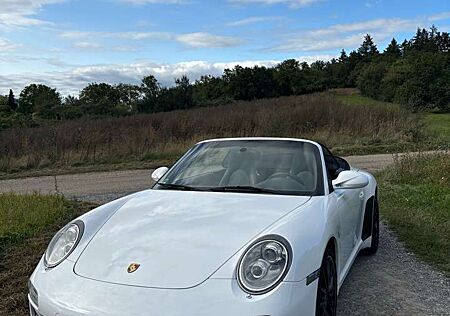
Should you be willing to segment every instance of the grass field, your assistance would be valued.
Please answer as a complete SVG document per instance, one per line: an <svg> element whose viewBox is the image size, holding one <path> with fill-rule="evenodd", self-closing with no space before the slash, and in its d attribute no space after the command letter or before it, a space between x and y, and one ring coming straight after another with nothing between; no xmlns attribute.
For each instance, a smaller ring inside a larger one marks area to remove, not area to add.
<svg viewBox="0 0 450 316"><path fill-rule="evenodd" d="M430 113L425 115L425 121L430 132L434 136L443 140L448 144L450 144L450 113Z"/></svg>
<svg viewBox="0 0 450 316"><path fill-rule="evenodd" d="M14 244L34 235L40 232L58 219L64 216L68 211L66 203L62 197L54 196L45 196L35 195L21 196L13 194L0 194L0 251L10 244Z"/></svg>
<svg viewBox="0 0 450 316"><path fill-rule="evenodd" d="M436 266L450 277L450 158L448 154L424 155L416 157L407 156L399 160L391 167L380 173L378 178L380 183L381 216L388 222L389 227L395 231L402 242L420 258Z"/></svg>
<svg viewBox="0 0 450 316"><path fill-rule="evenodd" d="M384 102L377 100L364 96L355 88L345 88L341 89L335 89L328 92L333 95L340 101L346 104L350 105L361 106L359 105L379 106L383 107L386 106L400 108L402 107L400 105L387 102Z"/></svg>
<svg viewBox="0 0 450 316"><path fill-rule="evenodd" d="M441 147L450 148L450 113L419 113L415 115L423 121L423 131L427 137L424 136L423 143L420 147L424 149ZM401 106L397 104L375 100L360 94L357 89L350 88L348 89L337 89L332 91L331 94L335 96L339 100L345 104L354 106L365 105L377 107L389 107L400 108Z"/></svg>
<svg viewBox="0 0 450 316"><path fill-rule="evenodd" d="M27 281L45 250L50 240L59 229L73 218L78 216L93 207L92 205L70 202L58 196L27 195L1 194L0 199L0 315L27 315Z"/></svg>
<svg viewBox="0 0 450 316"><path fill-rule="evenodd" d="M415 148L423 139L421 124L418 118L400 107L364 105L349 107L329 92L300 96L258 100L247 102L238 102L221 106L133 116L120 118L107 118L100 120L65 121L53 126L4 130L0 134L0 178L12 177L44 170L61 172L83 169L91 171L98 167L112 169L116 166L137 166L159 161L173 161L189 147L199 140L218 137L264 136L296 137L313 139L323 143L339 154L361 154L400 151Z"/></svg>

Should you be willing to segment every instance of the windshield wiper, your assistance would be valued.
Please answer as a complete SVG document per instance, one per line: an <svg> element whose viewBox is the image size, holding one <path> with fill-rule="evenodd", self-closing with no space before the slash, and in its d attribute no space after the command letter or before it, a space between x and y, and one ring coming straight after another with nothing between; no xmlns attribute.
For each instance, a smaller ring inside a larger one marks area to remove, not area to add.
<svg viewBox="0 0 450 316"><path fill-rule="evenodd" d="M260 193L275 194L279 194L279 192L272 190L261 188L250 186L225 186L221 187L217 187L209 188L208 191L219 192L236 192L255 193Z"/></svg>
<svg viewBox="0 0 450 316"><path fill-rule="evenodd" d="M189 191L196 190L196 188L190 186L178 184L162 183L157 183L157 185L163 187L161 188L169 189L180 190L184 190Z"/></svg>

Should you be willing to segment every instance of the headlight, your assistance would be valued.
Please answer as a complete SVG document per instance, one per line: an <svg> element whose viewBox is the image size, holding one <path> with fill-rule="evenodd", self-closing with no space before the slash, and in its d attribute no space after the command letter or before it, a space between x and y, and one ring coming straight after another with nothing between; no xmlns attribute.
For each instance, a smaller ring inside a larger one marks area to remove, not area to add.
<svg viewBox="0 0 450 316"><path fill-rule="evenodd" d="M253 294L260 294L267 293L278 285L283 279L290 267L291 259L292 255L289 243L283 238L279 236L267 236L253 244L246 250L239 263L238 268L238 280L241 287L244 291Z"/></svg>
<svg viewBox="0 0 450 316"><path fill-rule="evenodd" d="M75 248L81 238L82 234L84 230L84 223L81 221L77 221L70 224L61 229L53 238L50 243L46 251L44 259L46 268L52 268L56 266L66 259Z"/></svg>

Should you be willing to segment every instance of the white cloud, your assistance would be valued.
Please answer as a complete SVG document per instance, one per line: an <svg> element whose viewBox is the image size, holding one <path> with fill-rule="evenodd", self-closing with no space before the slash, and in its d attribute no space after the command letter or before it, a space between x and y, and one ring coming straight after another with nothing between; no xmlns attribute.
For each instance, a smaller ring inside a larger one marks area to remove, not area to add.
<svg viewBox="0 0 450 316"><path fill-rule="evenodd" d="M33 16L35 16L43 6L51 4L58 3L65 0L2 0L0 3L1 7L0 18L0 26L9 28L20 27L33 26L45 24L48 24L48 22L34 18Z"/></svg>
<svg viewBox="0 0 450 316"><path fill-rule="evenodd" d="M227 23L227 26L243 26L251 24L259 23L264 22L268 22L282 19L282 17L278 16L256 16L254 17L250 17L243 19Z"/></svg>
<svg viewBox="0 0 450 316"><path fill-rule="evenodd" d="M332 49L337 49L351 47L355 47L360 44L363 38L363 34L357 34L344 37L336 38L324 38L322 39L314 37L309 38L307 37L294 39L285 41L286 42L276 48L273 50L288 51L326 51Z"/></svg>
<svg viewBox="0 0 450 316"><path fill-rule="evenodd" d="M327 28L319 29L312 31L311 33L318 36L330 35L334 35L352 32L363 32L365 33L373 31L378 32L387 32L392 33L405 30L410 30L416 28L419 20L413 19L403 19L393 18L391 19L378 19L361 22L352 23L344 24L339 24L333 25Z"/></svg>
<svg viewBox="0 0 450 316"><path fill-rule="evenodd" d="M169 40L173 37L170 33L166 32L121 32L123 33L118 33L117 36L119 38L133 40L156 39L159 40Z"/></svg>
<svg viewBox="0 0 450 316"><path fill-rule="evenodd" d="M17 46L17 45L5 39L1 38L0 39L0 54L1 52L14 51Z"/></svg>
<svg viewBox="0 0 450 316"><path fill-rule="evenodd" d="M413 31L418 27L427 27L430 21L447 18L445 14L432 16L410 19L390 18L392 19L376 19L367 21L343 24L337 24L324 28L301 31L285 35L279 44L269 49L273 51L324 51L333 49L350 48L355 48L361 43L364 35L368 33L372 35L377 43L395 36L398 32L407 31Z"/></svg>
<svg viewBox="0 0 450 316"><path fill-rule="evenodd" d="M450 11L446 12L444 12L434 15L430 16L429 19L431 21L437 21L441 20L450 19Z"/></svg>
<svg viewBox="0 0 450 316"><path fill-rule="evenodd" d="M106 38L127 39L132 40L155 39L171 39L171 34L166 32L101 32L79 31L66 31L59 34L61 38L70 39L74 39L81 40L79 39L88 40L94 38L98 39L99 38Z"/></svg>
<svg viewBox="0 0 450 316"><path fill-rule="evenodd" d="M242 43L241 39L236 38L232 37L215 35L209 33L201 32L197 32L195 33L191 33L179 35L175 36L176 40L186 46L194 48L220 48L233 47L237 46Z"/></svg>
<svg viewBox="0 0 450 316"><path fill-rule="evenodd" d="M283 4L287 5L293 8L305 7L321 0L228 0L228 2L236 4L240 4L244 5L249 4L261 4L266 5Z"/></svg>
<svg viewBox="0 0 450 316"><path fill-rule="evenodd" d="M77 42L72 45L76 48L80 49L84 49L93 50L102 49L103 47L103 46L97 43L91 42Z"/></svg>
<svg viewBox="0 0 450 316"><path fill-rule="evenodd" d="M242 43L241 39L232 37L211 34L203 32L199 32L183 34L175 34L167 32L92 32L70 31L60 33L60 37L71 40L83 40L83 42L87 42L93 38L99 39L100 38L108 38L139 41L151 39L154 40L169 40L176 41L188 47L195 48L221 48L237 46Z"/></svg>
<svg viewBox="0 0 450 316"><path fill-rule="evenodd" d="M102 36L108 33L100 32L93 32L73 31L66 31L59 34L61 37L69 39L79 39Z"/></svg>
<svg viewBox="0 0 450 316"><path fill-rule="evenodd" d="M233 62L218 62L214 63L205 61L190 61L171 64L160 64L147 61L143 61L130 64L116 64L94 65L74 67L68 69L64 71L57 71L38 74L34 73L10 74L0 74L0 95L11 88L18 93L27 85L33 83L39 83L48 85L55 88L64 95L73 94L77 94L83 87L92 82L106 82L111 84L124 83L131 83L138 84L143 77L152 73L164 86L171 86L174 82L174 78L186 75L193 81L200 78L201 75L211 75L218 76L222 74L224 69L233 67L238 64L245 67L262 66L270 67L274 66L280 62L279 60L245 60ZM324 60L328 60L337 56L327 55L319 55L315 56L305 56L297 58L301 61L312 62L319 59Z"/></svg>

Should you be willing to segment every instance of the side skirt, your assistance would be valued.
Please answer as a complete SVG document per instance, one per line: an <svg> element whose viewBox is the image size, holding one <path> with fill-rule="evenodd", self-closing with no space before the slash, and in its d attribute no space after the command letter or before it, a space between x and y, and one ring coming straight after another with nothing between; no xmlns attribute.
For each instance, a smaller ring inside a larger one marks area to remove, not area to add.
<svg viewBox="0 0 450 316"><path fill-rule="evenodd" d="M361 239L353 250L351 254L344 267L339 275L338 289L338 293L353 264L357 256L363 245L363 241Z"/></svg>

